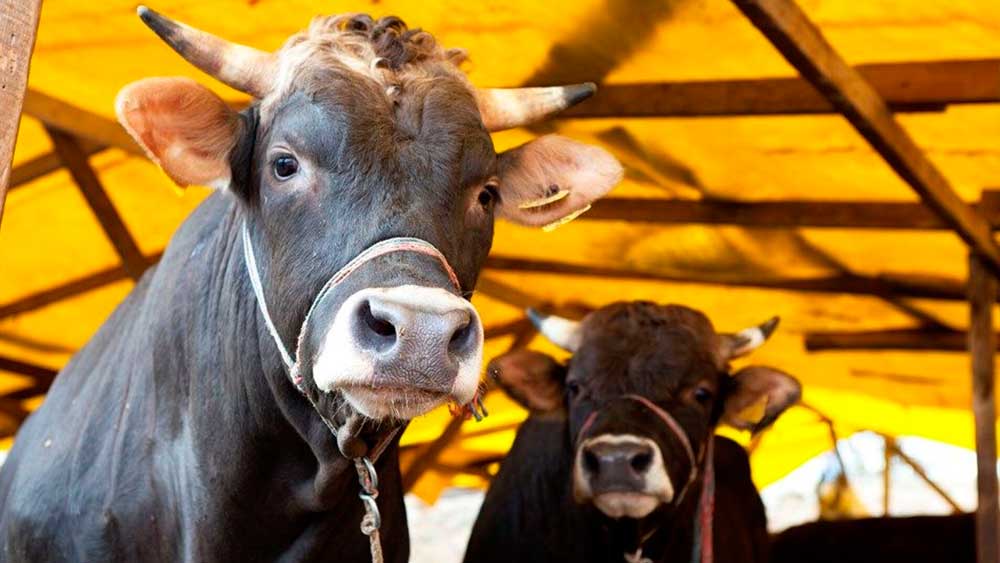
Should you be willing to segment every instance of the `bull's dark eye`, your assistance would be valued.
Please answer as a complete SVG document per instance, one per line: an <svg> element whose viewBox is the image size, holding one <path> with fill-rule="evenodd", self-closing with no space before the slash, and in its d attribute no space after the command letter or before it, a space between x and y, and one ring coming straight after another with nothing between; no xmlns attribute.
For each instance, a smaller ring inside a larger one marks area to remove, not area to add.
<svg viewBox="0 0 1000 563"><path fill-rule="evenodd" d="M702 404L706 404L711 400L713 395L711 391L704 387L697 387L693 392L693 396L696 401Z"/></svg>
<svg viewBox="0 0 1000 563"><path fill-rule="evenodd" d="M273 166L275 177L280 180L287 180L297 173L299 166L298 162L294 156L288 155L282 155L275 159Z"/></svg>
<svg viewBox="0 0 1000 563"><path fill-rule="evenodd" d="M566 388L568 392L570 397L574 397L578 395L580 391L579 384L575 381L566 381Z"/></svg>
<svg viewBox="0 0 1000 563"><path fill-rule="evenodd" d="M493 184L486 184L480 192L478 196L478 202L484 209L488 209L494 205L497 199L497 186Z"/></svg>

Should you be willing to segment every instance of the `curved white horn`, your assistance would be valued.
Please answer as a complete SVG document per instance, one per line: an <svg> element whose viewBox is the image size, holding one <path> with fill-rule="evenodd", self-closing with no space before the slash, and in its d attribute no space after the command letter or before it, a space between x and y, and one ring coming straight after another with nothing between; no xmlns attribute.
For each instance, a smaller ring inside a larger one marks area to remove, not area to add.
<svg viewBox="0 0 1000 563"><path fill-rule="evenodd" d="M526 310L528 317L540 333L553 344L567 351L575 353L580 346L581 338L580 322L574 321L553 315L546 315L530 308Z"/></svg>
<svg viewBox="0 0 1000 563"><path fill-rule="evenodd" d="M759 325L748 328L734 334L721 334L720 351L724 361L743 356L753 351L762 345L772 335L781 319L775 316Z"/></svg>
<svg viewBox="0 0 1000 563"><path fill-rule="evenodd" d="M229 86L258 98L266 96L270 89L275 71L276 59L273 54L224 40L216 36L170 19L144 6L138 6L137 12L142 21L172 48L190 63Z"/></svg>
<svg viewBox="0 0 1000 563"><path fill-rule="evenodd" d="M596 91L596 85L591 82L566 86L499 89L477 89L476 98L483 122L488 131L499 131L529 124L539 121L570 107L593 95Z"/></svg>

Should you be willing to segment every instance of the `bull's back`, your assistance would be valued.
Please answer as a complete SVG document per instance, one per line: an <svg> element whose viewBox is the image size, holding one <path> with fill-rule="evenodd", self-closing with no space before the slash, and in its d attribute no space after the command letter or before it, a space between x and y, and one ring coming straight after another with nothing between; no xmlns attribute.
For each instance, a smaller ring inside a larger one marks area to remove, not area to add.
<svg viewBox="0 0 1000 563"><path fill-rule="evenodd" d="M178 560L173 556L182 510L165 504L175 497L170 458L184 457L176 417L162 417L178 399L156 387L156 374L177 371L177 350L166 348L152 329L174 306L170 290L178 268L166 265L171 259L182 260L226 210L226 203L210 197L192 215L173 238L161 264L150 269L94 335L57 376L42 405L22 425L0 474L0 559L8 561ZM136 535L137 523L149 534Z"/></svg>
<svg viewBox="0 0 1000 563"><path fill-rule="evenodd" d="M974 514L943 516L925 516L890 518L868 518L852 520L814 522L787 529L774 538L771 550L771 563L798 563L807 561L813 563L879 563L899 561L909 563L975 563L974 537L975 533Z"/></svg>

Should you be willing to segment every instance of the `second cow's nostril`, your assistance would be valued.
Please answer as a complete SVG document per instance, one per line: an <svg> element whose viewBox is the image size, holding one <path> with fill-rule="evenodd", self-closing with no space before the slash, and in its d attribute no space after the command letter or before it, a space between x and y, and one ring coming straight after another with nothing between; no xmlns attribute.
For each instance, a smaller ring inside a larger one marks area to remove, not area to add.
<svg viewBox="0 0 1000 563"><path fill-rule="evenodd" d="M600 461L595 453L589 450L584 450L583 455L583 462L586 470L593 475L598 475L600 468Z"/></svg>
<svg viewBox="0 0 1000 563"><path fill-rule="evenodd" d="M641 473L645 472L651 464L652 460L652 455L648 452L640 452L635 454L634 454L630 461L630 464L634 471Z"/></svg>

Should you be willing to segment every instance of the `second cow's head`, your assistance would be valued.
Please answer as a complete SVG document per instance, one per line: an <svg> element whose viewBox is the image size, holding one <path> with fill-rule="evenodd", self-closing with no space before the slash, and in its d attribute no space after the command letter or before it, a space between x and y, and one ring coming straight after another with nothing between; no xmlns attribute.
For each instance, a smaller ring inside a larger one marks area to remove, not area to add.
<svg viewBox="0 0 1000 563"><path fill-rule="evenodd" d="M250 108L238 113L208 89L187 78L148 78L125 87L116 102L119 119L142 147L178 184L213 185L236 196L258 255L265 296L283 341L293 344L311 301L331 275L372 244L394 237L416 237L431 243L448 259L461 290L437 258L414 252L394 252L366 262L313 311L300 344L302 375L323 392L339 391L358 412L373 418L408 418L450 399L466 404L476 392L480 374L483 332L479 318L468 301L491 245L495 217L530 226L548 226L580 213L619 181L623 170L606 151L551 134L498 155L488 133L539 121L591 95L594 85L500 90L476 89L458 68L463 53L441 49L429 33L409 29L397 18L374 19L364 15L318 17L274 54L236 45L140 8L141 19L186 60L223 82L256 98Z"/></svg>
<svg viewBox="0 0 1000 563"><path fill-rule="evenodd" d="M775 328L777 319L735 334L717 334L706 315L683 306L636 302L612 304L592 313L581 322L531 313L543 336L573 354L566 366L537 351L517 350L491 361L489 372L514 399L536 413L566 414L573 453L573 493L578 503L593 504L610 518L644 518L659 508L678 505L688 488L703 471L707 446L719 421L756 432L768 426L801 395L799 382L774 368L750 366L731 373L729 361L759 347Z"/></svg>

